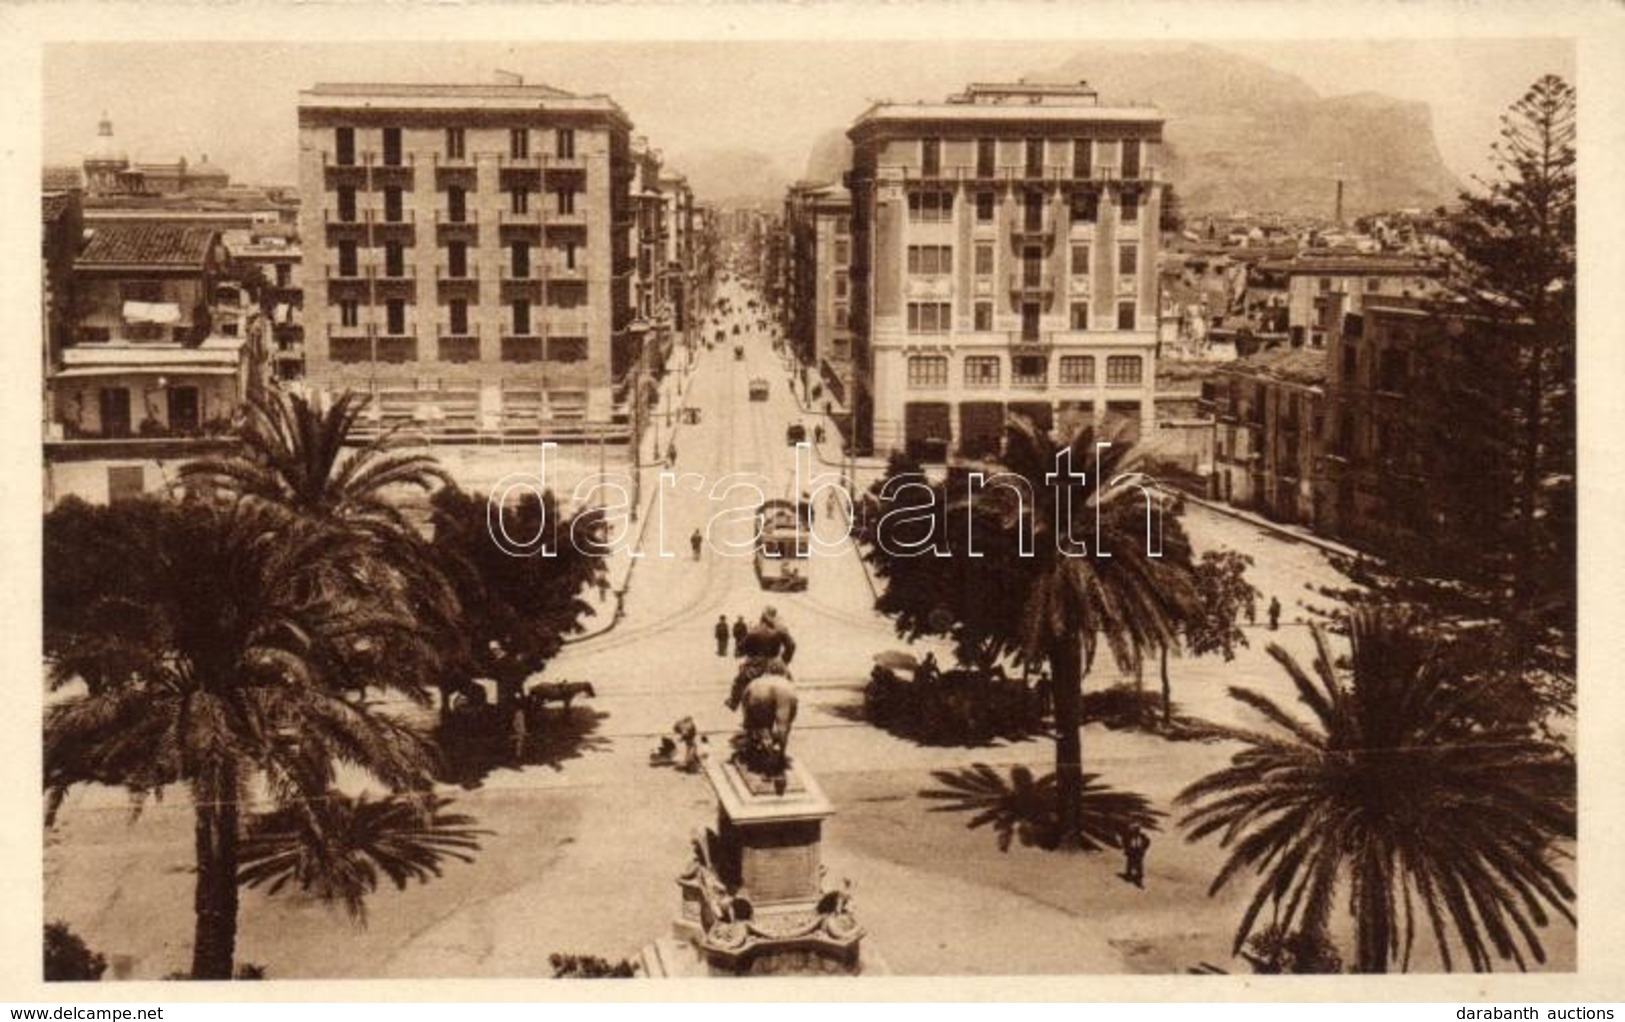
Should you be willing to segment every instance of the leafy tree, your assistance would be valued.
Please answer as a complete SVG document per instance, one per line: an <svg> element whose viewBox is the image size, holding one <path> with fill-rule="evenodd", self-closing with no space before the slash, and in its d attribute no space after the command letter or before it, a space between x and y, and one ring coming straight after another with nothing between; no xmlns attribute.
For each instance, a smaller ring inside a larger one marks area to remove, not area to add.
<svg viewBox="0 0 1625 1022"><path fill-rule="evenodd" d="M1231 854L1209 889L1213 894L1247 871L1262 877L1236 930L1235 951L1241 952L1266 904L1275 905L1277 926L1287 933L1324 934L1338 886L1347 886L1356 935L1355 971L1383 972L1396 961L1408 968L1419 913L1430 926L1446 971L1453 967L1458 945L1475 971L1489 971L1495 955L1518 964L1546 959L1536 929L1547 924L1549 909L1573 922L1573 889L1551 861L1560 854L1555 843L1575 836L1575 763L1559 748L1475 713L1496 694L1453 670L1452 650L1420 631L1410 615L1360 610L1351 619L1347 680L1340 676L1328 637L1318 625L1312 628L1318 655L1308 671L1278 645L1269 646L1313 716L1306 722L1252 689L1230 688L1231 695L1270 723L1270 730L1215 729L1243 746L1229 765L1184 789L1177 801L1196 806L1181 822L1190 842L1214 835Z"/></svg>
<svg viewBox="0 0 1625 1022"><path fill-rule="evenodd" d="M562 647L566 637L583 631L583 620L596 612L581 594L605 572L606 519L594 508L566 517L552 494L525 493L517 502L502 508L500 522L493 516L489 498L448 485L431 498L434 535L431 551L450 579L462 610L460 662L465 671L487 671L499 682L499 703L515 700L526 677L543 669ZM489 651L493 642L501 644L501 662L493 662Z"/></svg>
<svg viewBox="0 0 1625 1022"><path fill-rule="evenodd" d="M345 699L340 684L355 677L426 703L417 675L401 672L373 673L364 651L376 645L399 649L408 660L432 663L434 650L409 601L367 585L377 549L355 533L292 519L260 503L187 501L117 504L106 517L107 543L124 543L140 571L105 578L90 607L45 606L46 646L55 650L49 680L57 689L83 677L102 679L96 690L65 696L47 709L44 739L44 782L53 796L80 782L118 784L144 794L183 784L195 808L194 978L231 978L237 926L239 853L246 793L263 790L274 806L325 796L341 766L370 776L392 792L421 792L431 776L432 750L417 731L372 707ZM46 515L46 577L79 578L87 569L75 559L96 556L54 537L69 512ZM118 613L129 615L129 626L110 635L96 625Z"/></svg>
<svg viewBox="0 0 1625 1022"><path fill-rule="evenodd" d="M1137 457L1118 435L1103 440L1087 427L1061 448L1020 415L1011 417L1002 464L988 466L983 486L972 475L982 469L957 464L940 485L905 475L890 483L868 556L887 585L876 606L896 619L899 633L912 638L928 634L951 634L963 658L986 664L1009 654L1030 665L1049 664L1056 731L1058 824L1063 834L1077 835L1083 787L1080 703L1083 679L1103 643L1121 670L1137 670L1145 653L1173 642L1181 622L1195 612L1189 543L1176 517L1167 511L1153 517L1151 495L1133 486ZM1160 556L1151 556L1149 533L1160 516Z"/></svg>
<svg viewBox="0 0 1625 1022"><path fill-rule="evenodd" d="M445 812L451 800L431 794L418 799L354 797L332 790L324 798L288 804L255 818L241 848L239 879L247 887L265 887L271 895L293 886L325 902L341 904L354 922L365 925L365 899L376 891L381 877L403 890L412 882L425 883L442 875L446 859L472 862L484 831L474 828L471 816Z"/></svg>
<svg viewBox="0 0 1625 1022"><path fill-rule="evenodd" d="M107 966L106 957L90 950L86 943L63 922L58 921L45 924L43 944L44 958L44 979L48 982L80 982L100 980Z"/></svg>
<svg viewBox="0 0 1625 1022"><path fill-rule="evenodd" d="M1238 624L1244 614L1250 619L1256 616L1256 601L1260 592L1245 579L1246 569L1254 563L1249 555L1230 550L1205 551L1192 569L1198 612L1184 622L1181 632L1184 648L1194 655L1221 654L1226 662L1233 661L1237 647L1247 647L1247 637ZM1160 669L1162 685L1162 715L1164 728L1171 724L1172 704L1168 665L1169 650L1165 645L1160 652Z"/></svg>

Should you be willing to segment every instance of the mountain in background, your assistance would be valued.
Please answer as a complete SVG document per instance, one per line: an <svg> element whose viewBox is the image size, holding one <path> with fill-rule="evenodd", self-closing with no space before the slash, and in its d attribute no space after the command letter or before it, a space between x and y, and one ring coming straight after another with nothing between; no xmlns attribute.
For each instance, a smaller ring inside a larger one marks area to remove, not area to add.
<svg viewBox="0 0 1625 1022"><path fill-rule="evenodd" d="M768 154L744 148L706 149L689 152L668 152L667 163L669 170L685 175L698 200L727 208L764 205L774 209L782 205L789 176Z"/></svg>
<svg viewBox="0 0 1625 1022"><path fill-rule="evenodd" d="M1300 80L1257 61L1201 44L1173 52L1142 55L1104 49L1083 51L1059 67L1028 76L1036 81L1089 81L1100 90L1102 103L1152 102L1165 114L1168 173L1187 211L1262 211L1330 215L1334 208L1336 179L1345 181L1344 208L1347 215L1406 207L1428 208L1455 199L1459 184L1440 158L1427 105L1369 92L1323 99Z"/></svg>
<svg viewBox="0 0 1625 1022"><path fill-rule="evenodd" d="M1300 79L1256 61L1203 44L1138 52L1109 46L1086 48L1057 67L1024 75L1034 82L1089 82L1100 91L1102 105L1151 103L1167 117L1165 165L1186 212L1274 211L1297 215L1332 215L1337 178L1343 178L1345 216L1406 207L1429 208L1455 199L1459 184L1440 158L1427 106L1370 92L1324 99ZM850 147L842 127L827 130L813 143L803 176L809 180L835 180L850 163ZM1008 78L1024 77L1015 69Z"/></svg>

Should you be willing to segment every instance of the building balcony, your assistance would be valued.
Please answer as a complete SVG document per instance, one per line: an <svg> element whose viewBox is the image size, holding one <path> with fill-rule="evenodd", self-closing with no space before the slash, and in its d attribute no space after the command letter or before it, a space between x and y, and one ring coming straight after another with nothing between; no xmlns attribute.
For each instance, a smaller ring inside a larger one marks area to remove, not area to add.
<svg viewBox="0 0 1625 1022"><path fill-rule="evenodd" d="M526 170L539 171L541 164L541 155L535 154L514 155L510 152L498 153L498 167L503 170Z"/></svg>
<svg viewBox="0 0 1625 1022"><path fill-rule="evenodd" d="M1011 224L1011 237L1016 243L1039 241L1048 242L1053 240L1056 230L1056 218L1047 213L1036 221L1024 217Z"/></svg>
<svg viewBox="0 0 1625 1022"><path fill-rule="evenodd" d="M371 362L373 354L372 345L374 328L370 325L349 327L328 325L328 353L330 361L342 363Z"/></svg>
<svg viewBox="0 0 1625 1022"><path fill-rule="evenodd" d="M463 363L478 361L480 357L480 337L476 331L453 331L448 324L439 324L436 329L437 339L437 360L442 362Z"/></svg>
<svg viewBox="0 0 1625 1022"><path fill-rule="evenodd" d="M507 209L498 211L498 223L500 228L511 233L516 229L530 233L539 234L542 226L542 214L535 209L524 212L517 212Z"/></svg>
<svg viewBox="0 0 1625 1022"><path fill-rule="evenodd" d="M511 334L502 336L500 353L502 362L519 363L541 362L543 358L543 338L536 334Z"/></svg>
<svg viewBox="0 0 1625 1022"><path fill-rule="evenodd" d="M351 228L364 229L367 225L366 212L360 209L350 210L346 216L344 211L334 208L324 208L322 212L324 226L331 228Z"/></svg>
<svg viewBox="0 0 1625 1022"><path fill-rule="evenodd" d="M572 267L557 263L550 263L543 267L543 273L548 281L558 283L585 283L587 279L587 273L585 267L579 265Z"/></svg>
<svg viewBox="0 0 1625 1022"><path fill-rule="evenodd" d="M410 177L415 171L415 153L404 151L394 155L395 159L388 161L382 151L370 151L364 154L364 160L376 180L398 175Z"/></svg>
<svg viewBox="0 0 1625 1022"><path fill-rule="evenodd" d="M371 279L374 271L374 267L357 265L352 267L346 268L336 263L326 265L325 271L327 280L334 283L346 283L357 284L364 283Z"/></svg>
<svg viewBox="0 0 1625 1022"><path fill-rule="evenodd" d="M580 229L586 227L588 214L583 208L570 212L549 211L545 216L545 225L550 229L558 228L563 229Z"/></svg>
<svg viewBox="0 0 1625 1022"><path fill-rule="evenodd" d="M1025 296L1048 296L1054 292L1054 279L1051 273L1039 273L1035 274L1024 271L1016 271L1009 274L1008 287L1012 293Z"/></svg>
<svg viewBox="0 0 1625 1022"><path fill-rule="evenodd" d="M385 363L399 363L417 361L418 357L417 339L414 333L409 332L404 334L394 335L379 334L376 338L376 360Z"/></svg>
<svg viewBox="0 0 1625 1022"><path fill-rule="evenodd" d="M412 264L408 263L394 269L397 271L392 273L388 267L374 267L371 274L375 283L382 285L395 284L410 285L415 283L416 269Z"/></svg>
<svg viewBox="0 0 1625 1022"><path fill-rule="evenodd" d="M433 217L435 225L442 228L473 228L478 226L479 218L479 210L471 206L464 208L461 219L454 219L449 210L438 209L434 211Z"/></svg>
<svg viewBox="0 0 1625 1022"><path fill-rule="evenodd" d="M411 228L415 227L415 210L404 208L395 212L395 216L389 216L385 210L379 209L372 209L367 211L368 222L375 228L388 228L392 227Z"/></svg>
<svg viewBox="0 0 1625 1022"><path fill-rule="evenodd" d="M587 168L587 160L585 156L577 154L568 156L552 155L543 157L542 161L544 170L550 174L583 174Z"/></svg>
<svg viewBox="0 0 1625 1022"><path fill-rule="evenodd" d="M434 170L438 180L476 177L477 173L477 165L474 159L466 155L454 156L438 152L433 155Z"/></svg>

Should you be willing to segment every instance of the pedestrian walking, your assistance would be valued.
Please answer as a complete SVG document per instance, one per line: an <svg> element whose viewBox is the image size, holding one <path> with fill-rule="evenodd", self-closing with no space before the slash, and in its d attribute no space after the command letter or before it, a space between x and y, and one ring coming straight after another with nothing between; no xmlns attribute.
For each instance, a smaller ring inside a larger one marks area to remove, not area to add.
<svg viewBox="0 0 1625 1022"><path fill-rule="evenodd" d="M1257 610L1256 601L1250 599L1246 602L1245 611L1248 623L1251 627L1256 625Z"/></svg>
<svg viewBox="0 0 1625 1022"><path fill-rule="evenodd" d="M727 656L730 636L730 628L725 614L719 616L718 620L714 628L714 635L716 643L716 656L721 657Z"/></svg>
<svg viewBox="0 0 1625 1022"><path fill-rule="evenodd" d="M736 658L743 655L743 644L749 633L749 628L742 615L737 617L732 627L732 636L734 643L734 654Z"/></svg>
<svg viewBox="0 0 1625 1022"><path fill-rule="evenodd" d="M674 442L669 442L666 451L666 463L668 468L673 467L677 456Z"/></svg>
<svg viewBox="0 0 1625 1022"><path fill-rule="evenodd" d="M1278 623L1282 608L1277 597L1272 596L1268 608L1268 625L1270 630L1274 631L1278 629Z"/></svg>
<svg viewBox="0 0 1625 1022"><path fill-rule="evenodd" d="M1125 866L1124 879L1143 889L1144 883L1144 860L1151 841L1139 824L1132 824L1123 835L1122 845L1125 856Z"/></svg>
<svg viewBox="0 0 1625 1022"><path fill-rule="evenodd" d="M518 764L523 762L527 751L528 741L528 725L526 699L522 696L514 701L510 725L513 754L513 761Z"/></svg>
<svg viewBox="0 0 1625 1022"><path fill-rule="evenodd" d="M699 528L695 528L691 534L690 541L693 557L697 562L701 557L701 550L704 542L702 533Z"/></svg>
<svg viewBox="0 0 1625 1022"><path fill-rule="evenodd" d="M815 424L814 431L814 440L816 444L821 446L824 442L825 438L825 427L821 424Z"/></svg>

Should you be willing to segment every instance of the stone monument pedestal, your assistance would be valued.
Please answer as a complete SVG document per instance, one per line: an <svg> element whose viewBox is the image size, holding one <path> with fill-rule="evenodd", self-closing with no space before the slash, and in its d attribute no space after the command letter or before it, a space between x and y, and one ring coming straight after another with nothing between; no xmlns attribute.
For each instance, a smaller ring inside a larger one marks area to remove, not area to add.
<svg viewBox="0 0 1625 1022"><path fill-rule="evenodd" d="M709 975L761 975L858 974L862 929L850 911L848 885L826 891L820 855L822 823L835 811L811 774L792 760L780 786L730 761L707 760L703 766L719 802L718 827L695 836L695 859L677 882L682 892L682 912L674 927L675 936L691 944Z"/></svg>

